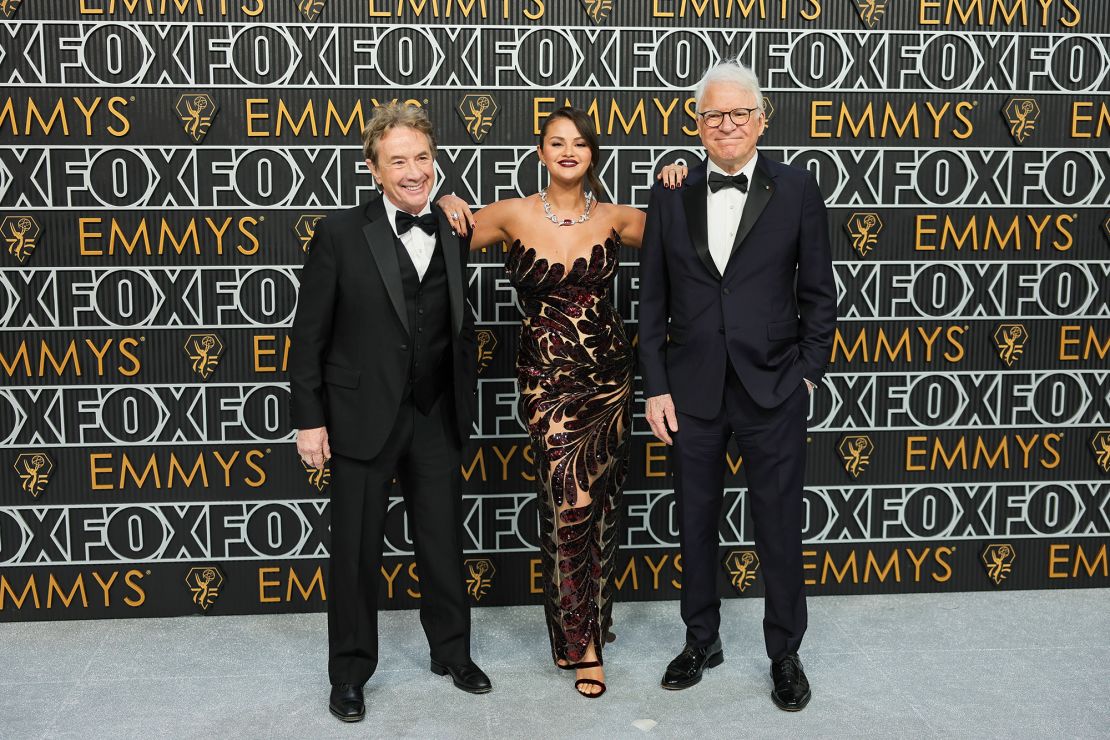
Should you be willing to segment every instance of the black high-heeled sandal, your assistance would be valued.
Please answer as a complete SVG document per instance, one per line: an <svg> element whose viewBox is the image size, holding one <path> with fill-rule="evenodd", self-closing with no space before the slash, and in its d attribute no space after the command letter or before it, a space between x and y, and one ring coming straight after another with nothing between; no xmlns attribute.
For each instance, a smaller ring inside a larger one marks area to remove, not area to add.
<svg viewBox="0 0 1110 740"><path fill-rule="evenodd" d="M607 631L603 642L606 644L615 642L617 638L616 633L610 630L611 631ZM564 664L556 663L556 667L565 670L571 670L577 668L579 664L573 664L568 662Z"/></svg>
<svg viewBox="0 0 1110 740"><path fill-rule="evenodd" d="M587 698L595 699L601 696L605 693L607 688L605 683L596 679L580 678L575 681L574 685L579 694ZM576 669L599 667L603 665L601 661L588 661L586 662L580 662L569 667ZM579 687L583 685L599 686L601 690L596 693L586 693Z"/></svg>

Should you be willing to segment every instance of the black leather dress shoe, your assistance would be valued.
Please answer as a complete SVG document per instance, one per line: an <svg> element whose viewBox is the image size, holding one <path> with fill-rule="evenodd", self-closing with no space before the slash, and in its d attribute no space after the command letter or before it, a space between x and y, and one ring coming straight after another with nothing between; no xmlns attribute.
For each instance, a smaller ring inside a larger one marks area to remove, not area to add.
<svg viewBox="0 0 1110 740"><path fill-rule="evenodd" d="M329 705L330 712L341 721L348 722L357 722L362 720L365 715L364 697L362 686L351 684L340 684L332 687Z"/></svg>
<svg viewBox="0 0 1110 740"><path fill-rule="evenodd" d="M661 683L662 687L669 690L677 690L687 688L694 685L700 681L705 667L716 667L724 661L722 645L719 638L707 647L699 647L688 645L682 651L668 666Z"/></svg>
<svg viewBox="0 0 1110 740"><path fill-rule="evenodd" d="M487 675L471 660L461 664L453 665L441 663L433 659L431 663L431 671L438 675L450 675L455 686L460 689L475 694L483 694L492 691L492 685Z"/></svg>
<svg viewBox="0 0 1110 740"><path fill-rule="evenodd" d="M771 693L772 699L776 706L785 711L800 711L807 705L811 697L810 687L798 654L792 654L781 660L772 662L771 673L774 687Z"/></svg>

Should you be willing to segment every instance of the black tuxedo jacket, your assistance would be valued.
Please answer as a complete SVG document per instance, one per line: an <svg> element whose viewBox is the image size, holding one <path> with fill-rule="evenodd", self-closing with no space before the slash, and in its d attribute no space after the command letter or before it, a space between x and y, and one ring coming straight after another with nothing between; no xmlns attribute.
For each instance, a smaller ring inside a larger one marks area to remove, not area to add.
<svg viewBox="0 0 1110 740"><path fill-rule="evenodd" d="M747 391L760 406L771 409L783 402L805 379L820 382L830 357L836 320L836 298L825 204L814 177L808 171L779 163L759 155L729 261L722 276L709 253L707 232L707 161L693 167L681 188L672 191L656 183L651 192L640 262L639 345L645 397L670 393L678 410L700 418L713 418L721 408L727 364L729 360Z"/></svg>
<svg viewBox="0 0 1110 740"><path fill-rule="evenodd" d="M363 205L333 214L317 223L301 278L289 363L292 425L300 429L327 426L331 451L350 457L367 460L378 454L392 428L410 376L409 349L412 342L394 234L380 196ZM454 414L461 444L468 438L475 412L476 346L473 316L466 298L467 253L438 209L433 209L439 223L439 246L444 251L451 316Z"/></svg>

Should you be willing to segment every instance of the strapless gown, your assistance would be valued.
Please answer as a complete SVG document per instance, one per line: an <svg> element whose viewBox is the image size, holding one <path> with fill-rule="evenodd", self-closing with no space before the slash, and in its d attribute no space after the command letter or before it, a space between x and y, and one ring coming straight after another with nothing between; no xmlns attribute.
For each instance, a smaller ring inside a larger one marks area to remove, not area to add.
<svg viewBox="0 0 1110 740"><path fill-rule="evenodd" d="M554 661L579 662L593 641L599 658L612 621L613 575L621 492L627 467L634 356L621 319L610 299L610 286L618 266L619 236L615 230L605 243L594 245L588 258L579 256L570 266L538 258L535 250L514 241L507 256L506 269L523 314L516 365L520 417L528 426L539 488L541 559L546 616Z"/></svg>

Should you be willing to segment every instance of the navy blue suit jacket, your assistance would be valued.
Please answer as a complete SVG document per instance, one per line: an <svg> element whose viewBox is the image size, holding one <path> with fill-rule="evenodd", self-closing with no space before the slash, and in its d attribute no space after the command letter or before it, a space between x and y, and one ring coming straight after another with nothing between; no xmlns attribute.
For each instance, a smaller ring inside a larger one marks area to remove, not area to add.
<svg viewBox="0 0 1110 740"><path fill-rule="evenodd" d="M806 379L819 383L829 362L836 321L836 300L826 208L815 178L806 170L779 163L759 154L729 262L721 275L709 253L707 235L707 162L694 166L681 188L670 190L657 183L651 192L640 262L639 315L639 350L645 397L670 393L678 411L700 418L714 418L721 408L727 361L731 364L749 394L761 407L774 408L787 399Z"/></svg>

